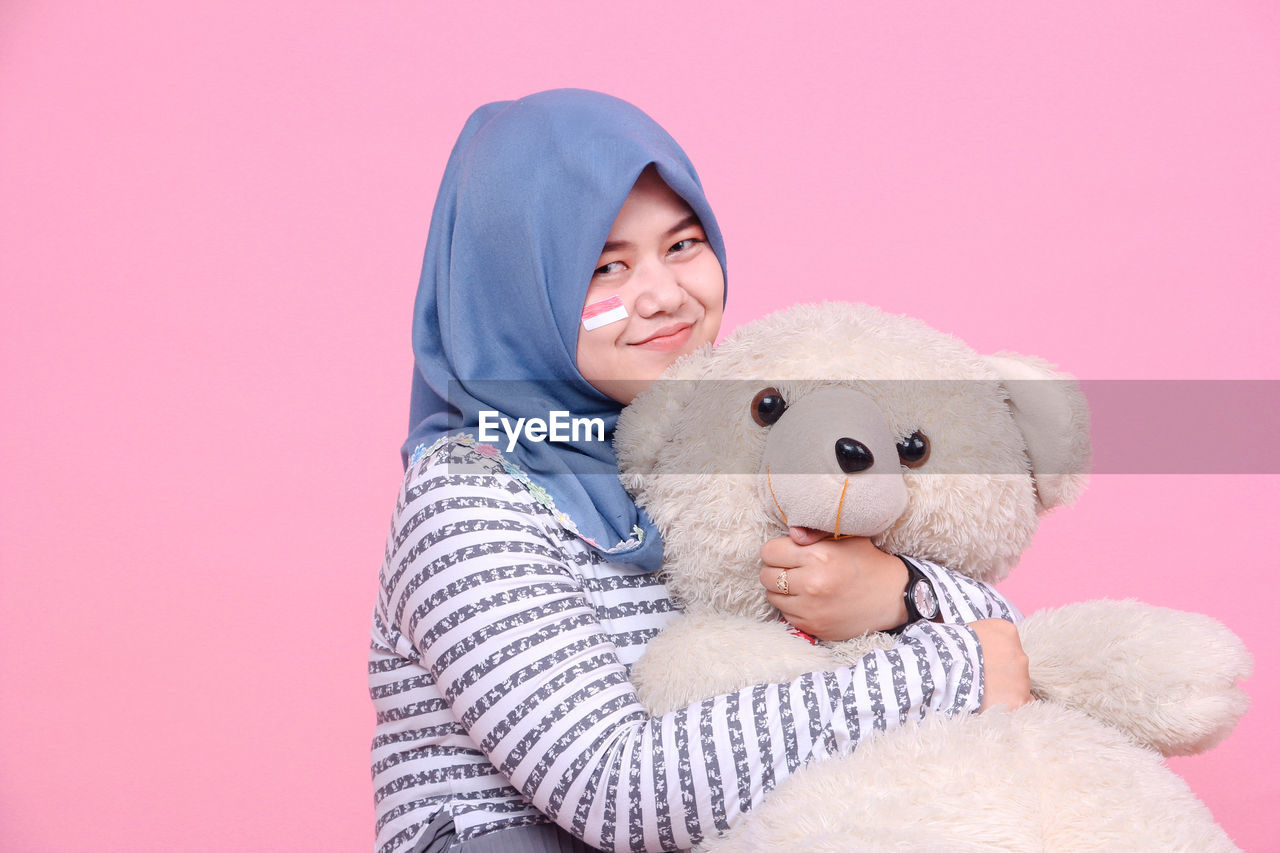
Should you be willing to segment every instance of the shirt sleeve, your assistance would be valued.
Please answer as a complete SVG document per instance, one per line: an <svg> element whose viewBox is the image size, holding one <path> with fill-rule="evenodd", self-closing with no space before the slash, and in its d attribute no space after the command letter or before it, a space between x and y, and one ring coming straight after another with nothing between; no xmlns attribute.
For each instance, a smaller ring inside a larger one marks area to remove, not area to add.
<svg viewBox="0 0 1280 853"><path fill-rule="evenodd" d="M927 712L959 713L977 710L981 701L981 654L975 634L965 626L921 623L906 630L893 649L872 652L850 667L807 674L787 684L757 685L706 700L661 717L650 717L640 704L613 645L584 594L581 581L545 526L546 516L522 485L496 467L460 473L436 458L409 483L398 507L391 561L398 579L385 602L393 626L415 649L468 734L490 760L541 812L589 844L607 850L682 850L729 828L736 818L761 802L765 792L814 757L846 753L871 733L895 728Z"/></svg>
<svg viewBox="0 0 1280 853"><path fill-rule="evenodd" d="M945 623L962 624L989 618L1002 618L1018 624L1023 618L1021 612L1009 601L989 584L975 580L927 560L913 557L906 557L918 568L929 577L937 594Z"/></svg>

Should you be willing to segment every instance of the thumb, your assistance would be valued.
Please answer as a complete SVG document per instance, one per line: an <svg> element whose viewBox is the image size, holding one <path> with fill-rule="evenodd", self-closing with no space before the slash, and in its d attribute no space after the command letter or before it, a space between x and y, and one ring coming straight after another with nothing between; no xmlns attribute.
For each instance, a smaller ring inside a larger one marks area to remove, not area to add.
<svg viewBox="0 0 1280 853"><path fill-rule="evenodd" d="M808 545L826 538L830 535L826 532L805 527L791 526L789 529L789 534L792 541L799 545Z"/></svg>

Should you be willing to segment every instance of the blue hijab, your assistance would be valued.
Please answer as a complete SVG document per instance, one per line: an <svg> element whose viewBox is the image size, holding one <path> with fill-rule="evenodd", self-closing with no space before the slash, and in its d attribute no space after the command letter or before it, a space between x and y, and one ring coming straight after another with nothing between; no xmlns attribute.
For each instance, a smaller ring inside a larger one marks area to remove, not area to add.
<svg viewBox="0 0 1280 853"><path fill-rule="evenodd" d="M587 288L614 220L642 170L651 165L699 218L712 248L725 268L723 239L692 164L676 142L654 121L632 105L608 95L582 90L555 90L479 107L465 124L447 164L433 213L415 307L412 336L416 367L411 398L409 435L401 450L404 459L421 446L458 431L477 433L480 411L495 411L514 424L517 418L547 418L550 411L567 411L574 417L601 418L606 440L532 441L522 434L507 456L568 515L579 532L606 560L631 563L653 571L661 566L662 543L652 521L623 490L611 441L621 405L586 383L575 365L578 330Z"/></svg>

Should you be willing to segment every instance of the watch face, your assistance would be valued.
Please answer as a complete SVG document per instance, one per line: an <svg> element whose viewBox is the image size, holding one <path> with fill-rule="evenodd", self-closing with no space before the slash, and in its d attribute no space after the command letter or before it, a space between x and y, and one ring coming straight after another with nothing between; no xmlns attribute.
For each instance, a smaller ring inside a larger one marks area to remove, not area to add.
<svg viewBox="0 0 1280 853"><path fill-rule="evenodd" d="M912 593L913 597L913 602L922 619L931 619L938 614L938 604L931 585L925 580L919 580L914 586Z"/></svg>

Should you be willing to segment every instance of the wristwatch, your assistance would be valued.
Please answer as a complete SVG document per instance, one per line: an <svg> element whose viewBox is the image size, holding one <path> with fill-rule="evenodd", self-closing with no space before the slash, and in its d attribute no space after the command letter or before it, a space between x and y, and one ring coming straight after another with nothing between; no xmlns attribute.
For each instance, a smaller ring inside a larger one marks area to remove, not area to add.
<svg viewBox="0 0 1280 853"><path fill-rule="evenodd" d="M920 621L942 622L942 615L937 596L929 577L909 560L899 555L908 572L908 578L903 596L907 614L906 622L886 632L894 635L899 634L913 623Z"/></svg>

